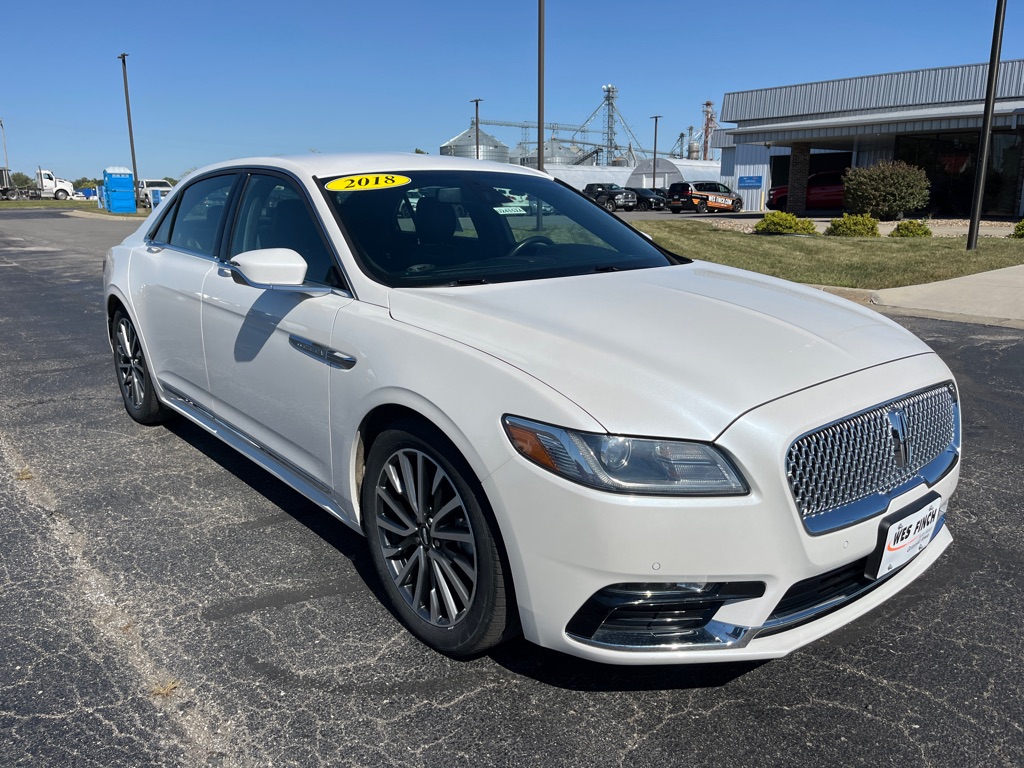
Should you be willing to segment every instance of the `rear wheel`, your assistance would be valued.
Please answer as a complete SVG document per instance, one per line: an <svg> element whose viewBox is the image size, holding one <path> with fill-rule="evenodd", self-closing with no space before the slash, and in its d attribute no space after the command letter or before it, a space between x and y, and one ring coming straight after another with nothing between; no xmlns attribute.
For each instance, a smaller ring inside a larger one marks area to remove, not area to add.
<svg viewBox="0 0 1024 768"><path fill-rule="evenodd" d="M645 212L649 210L649 206L646 201L640 200L636 206L636 210L641 212Z"/></svg>
<svg viewBox="0 0 1024 768"><path fill-rule="evenodd" d="M510 580L497 538L497 528L479 483L468 465L443 436L432 429L413 423L383 432L370 447L361 495L364 528L374 564L395 614L412 633L430 647L456 658L481 653L502 641L517 625Z"/></svg>
<svg viewBox="0 0 1024 768"><path fill-rule="evenodd" d="M616 210L616 203L612 200L607 200L604 204L605 209L610 212L614 213Z"/></svg>
<svg viewBox="0 0 1024 768"><path fill-rule="evenodd" d="M114 350L114 363L119 388L127 413L137 422L148 425L160 423L166 418L167 413L157 396L136 329L129 317L119 309L114 315L112 322L112 338Z"/></svg>
<svg viewBox="0 0 1024 768"><path fill-rule="evenodd" d="M707 213L708 209L707 202L704 200L699 200L696 205L696 212L702 214Z"/></svg>

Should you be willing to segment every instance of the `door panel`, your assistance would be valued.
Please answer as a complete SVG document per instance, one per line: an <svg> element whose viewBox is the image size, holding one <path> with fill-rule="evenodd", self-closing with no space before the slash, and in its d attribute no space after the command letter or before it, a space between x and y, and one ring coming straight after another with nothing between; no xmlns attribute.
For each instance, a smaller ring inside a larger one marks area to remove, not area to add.
<svg viewBox="0 0 1024 768"><path fill-rule="evenodd" d="M344 356L331 349L331 337L338 312L354 300L340 291L318 295L253 288L222 266L210 272L205 282L202 316L205 354L216 416L308 476L331 487L331 464L329 386L331 371L344 367ZM244 251L272 248L289 248L299 253L307 263L306 282L340 288L340 272L320 226L298 184L286 177L254 172L245 182L224 260Z"/></svg>
<svg viewBox="0 0 1024 768"><path fill-rule="evenodd" d="M204 289L203 321L206 354L215 415L321 483L330 486L329 378L334 364L327 357L336 314L353 299L335 293L314 297L303 294L264 290L237 283L229 271L222 268L211 273ZM317 356L317 350L324 350L324 356Z"/></svg>

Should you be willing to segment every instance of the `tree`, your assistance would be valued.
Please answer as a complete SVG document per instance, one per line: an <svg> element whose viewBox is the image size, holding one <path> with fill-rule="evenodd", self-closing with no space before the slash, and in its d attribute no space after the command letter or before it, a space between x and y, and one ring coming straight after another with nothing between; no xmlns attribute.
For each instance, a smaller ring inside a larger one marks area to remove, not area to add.
<svg viewBox="0 0 1024 768"><path fill-rule="evenodd" d="M19 172L13 172L11 175L11 182L16 187L29 187L34 186L34 182L33 178L26 174Z"/></svg>
<svg viewBox="0 0 1024 768"><path fill-rule="evenodd" d="M415 148L414 153L417 154L429 154L428 152L419 148Z"/></svg>
<svg viewBox="0 0 1024 768"><path fill-rule="evenodd" d="M930 197L930 183L924 169L900 161L882 162L866 168L850 168L843 177L844 187L844 206L851 212L857 214L867 214L883 220L899 219L907 212L921 210L928 205Z"/></svg>
<svg viewBox="0 0 1024 768"><path fill-rule="evenodd" d="M85 177L82 177L73 181L73 185L75 189L81 189L97 187L103 184L102 180Z"/></svg>

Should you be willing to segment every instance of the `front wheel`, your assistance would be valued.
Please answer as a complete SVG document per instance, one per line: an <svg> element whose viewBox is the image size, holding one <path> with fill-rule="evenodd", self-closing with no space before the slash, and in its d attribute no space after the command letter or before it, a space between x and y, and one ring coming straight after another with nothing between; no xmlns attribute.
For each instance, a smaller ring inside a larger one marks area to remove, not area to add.
<svg viewBox="0 0 1024 768"><path fill-rule="evenodd" d="M68 199L68 193L64 190L57 190L54 194L55 199L61 201Z"/></svg>
<svg viewBox="0 0 1024 768"><path fill-rule="evenodd" d="M738 198L733 203L732 211L735 213L738 213L742 211L742 200Z"/></svg>
<svg viewBox="0 0 1024 768"><path fill-rule="evenodd" d="M114 314L112 322L112 338L114 350L114 363L119 388L126 410L132 419L142 424L151 425L162 422L168 414L158 399L137 332L130 318L120 310Z"/></svg>
<svg viewBox="0 0 1024 768"><path fill-rule="evenodd" d="M479 483L469 466L440 433L417 424L408 424L383 432L370 447L361 495L363 524L376 570L395 614L416 637L435 650L454 657L466 657L480 653L503 641L517 624L510 581L497 538L497 528Z"/></svg>

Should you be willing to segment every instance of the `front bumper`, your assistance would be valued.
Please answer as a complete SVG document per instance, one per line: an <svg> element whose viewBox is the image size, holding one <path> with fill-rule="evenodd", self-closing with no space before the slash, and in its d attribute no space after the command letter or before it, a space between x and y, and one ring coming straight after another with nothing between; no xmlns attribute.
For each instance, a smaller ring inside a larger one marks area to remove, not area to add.
<svg viewBox="0 0 1024 768"><path fill-rule="evenodd" d="M877 546L880 518L934 491L943 499L942 515L959 477L959 461L944 477L903 490L884 513L828 533L812 535L801 522L783 471L786 447L801 433L849 414L852 402L878 403L903 393L893 391L893 381L908 392L950 377L939 359L931 355L902 361L830 382L758 408L733 424L716 443L730 454L751 485L751 493L744 497L675 499L612 494L577 486L515 456L483 483L505 535L525 636L538 644L592 660L622 664L668 664L777 658L832 631L876 607L920 576L947 548L952 537L941 520L927 549L889 577L872 582L856 572ZM688 585L650 618L648 607L614 609L602 630L593 614L604 609L600 601L623 593L622 585L659 585ZM717 585L703 598L685 592L703 584ZM642 630L630 635L630 622Z"/></svg>

